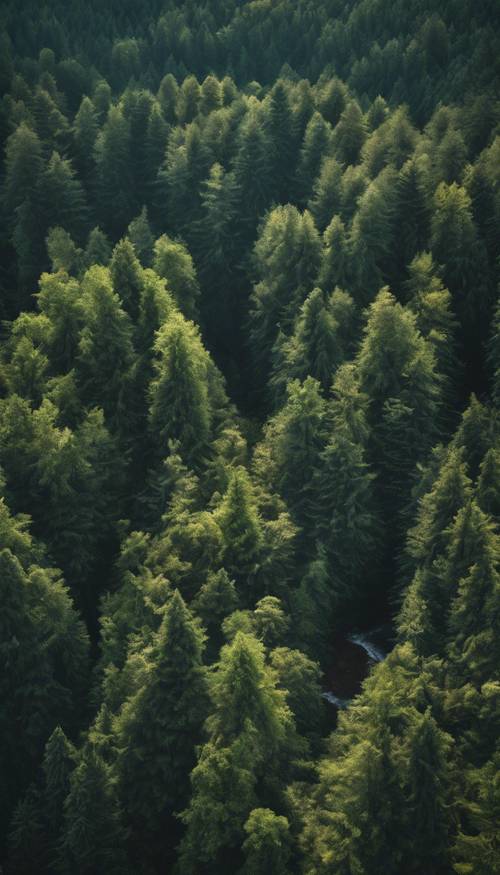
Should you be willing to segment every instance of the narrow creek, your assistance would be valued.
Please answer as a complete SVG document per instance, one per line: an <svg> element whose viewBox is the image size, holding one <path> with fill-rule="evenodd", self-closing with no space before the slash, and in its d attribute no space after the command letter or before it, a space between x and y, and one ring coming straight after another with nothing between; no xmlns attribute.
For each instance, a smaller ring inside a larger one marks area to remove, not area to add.
<svg viewBox="0 0 500 875"><path fill-rule="evenodd" d="M333 658L331 667L325 672L323 697L336 711L346 708L354 697L361 691L362 683L373 665L382 661L389 652L392 646L391 637L391 629L387 624L364 632L352 632L344 635L340 635L333 641Z"/></svg>

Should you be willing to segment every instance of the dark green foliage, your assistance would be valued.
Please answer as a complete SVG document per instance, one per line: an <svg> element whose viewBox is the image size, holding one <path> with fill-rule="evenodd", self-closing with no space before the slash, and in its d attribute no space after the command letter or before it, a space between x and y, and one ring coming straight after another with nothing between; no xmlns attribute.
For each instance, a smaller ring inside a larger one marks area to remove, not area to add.
<svg viewBox="0 0 500 875"><path fill-rule="evenodd" d="M90 875L99 871L106 871L112 873L122 873L128 870L124 847L125 843L125 835L115 791L108 768L98 754L90 750L83 753L81 761L71 776L71 787L65 804L64 825L61 839L60 862L59 867L61 872L68 875L77 868L81 872Z"/></svg>
<svg viewBox="0 0 500 875"><path fill-rule="evenodd" d="M500 272L499 18L492 2L297 0L75 3L3 0L0 45L0 139L2 146L0 233L0 654L0 869L8 875L128 875L494 875L499 869L498 739L500 732L499 532Z"/></svg>
<svg viewBox="0 0 500 875"><path fill-rule="evenodd" d="M120 795L132 833L132 843L140 857L144 850L142 843L147 834L151 843L149 853L155 859L169 839L168 835L162 838L162 823L168 824L168 815L180 810L188 800L189 774L195 763L195 745L200 742L201 729L208 707L207 683L202 663L203 636L177 590L169 601L153 650L146 683L124 706L115 726L118 753L116 767Z"/></svg>

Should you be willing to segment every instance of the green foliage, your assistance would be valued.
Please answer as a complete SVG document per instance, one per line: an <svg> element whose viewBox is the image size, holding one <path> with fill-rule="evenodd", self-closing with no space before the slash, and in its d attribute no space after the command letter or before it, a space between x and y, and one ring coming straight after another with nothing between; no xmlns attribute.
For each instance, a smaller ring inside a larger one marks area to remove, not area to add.
<svg viewBox="0 0 500 875"><path fill-rule="evenodd" d="M3 1L0 43L0 139L4 148L0 226L0 557L1 561L0 864L9 875L59 872L218 875L301 872L305 875L485 875L498 870L499 586L498 572L500 343L499 267L500 177L499 31L491 3L369 0L280 0L92 5ZM368 654L391 651L378 666Z"/></svg>

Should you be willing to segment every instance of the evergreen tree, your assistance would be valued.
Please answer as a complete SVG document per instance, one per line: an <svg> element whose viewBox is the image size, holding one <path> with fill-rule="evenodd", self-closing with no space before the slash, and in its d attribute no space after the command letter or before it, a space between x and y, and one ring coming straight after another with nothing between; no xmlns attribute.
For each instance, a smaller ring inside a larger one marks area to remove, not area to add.
<svg viewBox="0 0 500 875"><path fill-rule="evenodd" d="M435 371L435 362L432 347L417 331L415 316L401 307L387 289L382 289L369 310L369 315L358 357L358 365L361 387L370 400L369 422L372 427L371 457L381 475L382 499L388 512L399 512L405 506L408 479L414 476L417 463L424 460L436 440L436 418L439 413L440 395L440 383Z"/></svg>
<svg viewBox="0 0 500 875"><path fill-rule="evenodd" d="M242 846L245 854L245 863L240 871L242 875L287 875L290 850L289 824L285 817L277 815L269 809L258 808L253 810L244 826L247 836Z"/></svg>
<svg viewBox="0 0 500 875"><path fill-rule="evenodd" d="M299 203L304 206L312 193L314 181L318 175L324 159L328 157L330 151L332 134L331 127L317 111L307 124L299 157L296 186Z"/></svg>
<svg viewBox="0 0 500 875"><path fill-rule="evenodd" d="M150 857L159 863L173 839L164 829L173 813L180 810L188 800L189 774L195 763L195 746L199 741L208 706L206 678L202 664L203 636L177 590L170 599L155 643L146 683L124 706L116 723L118 755L116 765L120 795L132 833L132 846L139 861L145 851L144 840L147 835Z"/></svg>
<svg viewBox="0 0 500 875"><path fill-rule="evenodd" d="M347 165L357 163L363 145L366 137L366 128L364 118L358 103L355 101L350 101L342 112L337 125L334 130L334 146L336 155L341 162Z"/></svg>
<svg viewBox="0 0 500 875"><path fill-rule="evenodd" d="M118 427L125 414L126 394L129 388L130 371L134 362L134 355L132 343L132 327L128 316L121 307L119 298L113 291L110 274L106 268L95 266L86 273L82 286L84 310L83 317L83 327L80 338L77 365L77 377L84 403L94 406L102 406L106 417L114 427Z"/></svg>
<svg viewBox="0 0 500 875"><path fill-rule="evenodd" d="M58 868L66 875L76 869L84 875L93 875L99 871L114 873L125 873L128 868L125 852L125 834L114 788L108 768L98 754L89 749L83 755L79 764L71 776L71 788L65 804L65 819L61 843L61 860Z"/></svg>
<svg viewBox="0 0 500 875"><path fill-rule="evenodd" d="M308 207L315 221L316 226L320 232L324 232L332 220L339 212L340 204L342 167L334 157L326 157L322 162L319 174L314 182L312 196L308 203Z"/></svg>
<svg viewBox="0 0 500 875"><path fill-rule="evenodd" d="M354 303L348 294L337 288L329 297L325 296L321 289L315 288L306 299L297 318L293 335L278 348L271 384L276 387L277 397L281 399L287 382L296 378L303 380L307 376L312 376L319 382L325 393L329 390L335 370L342 361L346 359L352 347L353 327L355 312Z"/></svg>
<svg viewBox="0 0 500 875"><path fill-rule="evenodd" d="M41 215L41 219L46 230L56 225L62 225L78 242L82 241L87 223L87 207L83 190L69 161L62 159L58 153L54 152L50 158L45 169L39 178L39 196Z"/></svg>
<svg viewBox="0 0 500 875"><path fill-rule="evenodd" d="M90 98L86 95L82 100L73 124L73 138L75 163L88 190L94 181L93 177L95 169L94 154L94 149L98 134L99 127L97 110Z"/></svg>
<svg viewBox="0 0 500 875"><path fill-rule="evenodd" d="M43 761L44 781L43 797L44 809L51 845L53 859L57 859L57 850L60 837L62 833L65 801L70 791L70 778L76 764L76 751L67 738L61 727L56 727L46 744Z"/></svg>
<svg viewBox="0 0 500 875"><path fill-rule="evenodd" d="M154 240L151 228L148 219L148 212L146 207L144 206L139 214L129 225L127 231L127 236L132 244L143 267L148 268L152 266L153 250Z"/></svg>
<svg viewBox="0 0 500 875"><path fill-rule="evenodd" d="M407 740L407 771L405 783L408 796L408 828L411 839L408 849L407 864L410 872L419 873L424 871L430 874L440 872L446 860L449 843L449 836L452 825L449 801L450 797L451 771L449 763L451 740L438 726L429 709L423 714L418 716L410 730Z"/></svg>
<svg viewBox="0 0 500 875"><path fill-rule="evenodd" d="M154 259L153 266L156 273L167 281L167 286L183 314L189 319L196 319L198 303L200 292L195 268L190 254L186 247L179 241L175 241L163 234L154 244Z"/></svg>
<svg viewBox="0 0 500 875"><path fill-rule="evenodd" d="M178 440L182 456L188 464L201 465L208 446L211 433L211 411L208 393L207 364L207 354L193 325L185 321L181 315L173 314L158 332L155 347L158 357L154 364L156 373L150 388L149 422L154 442L161 458L166 455L169 440Z"/></svg>
<svg viewBox="0 0 500 875"><path fill-rule="evenodd" d="M271 164L273 192L274 198L277 203L283 203L289 201L289 194L296 158L294 119L286 85L283 80L278 80L274 85L270 93L266 119L266 123L272 150L272 160Z"/></svg>
<svg viewBox="0 0 500 875"><path fill-rule="evenodd" d="M260 371L267 374L270 353L279 331L289 332L297 308L312 289L318 268L320 249L320 241L311 216L307 211L302 215L294 206L288 205L273 210L267 217L254 250L254 261L259 278L252 294L250 320L250 338Z"/></svg>
<svg viewBox="0 0 500 875"><path fill-rule="evenodd" d="M252 603L252 586L253 578L257 571L263 548L263 528L250 480L244 468L235 468L217 514L217 519L223 535L223 564L229 575L235 579L240 595L245 603Z"/></svg>
<svg viewBox="0 0 500 875"><path fill-rule="evenodd" d="M120 300L121 304L133 321L137 320L142 287L142 270L133 245L128 238L124 238L115 246L109 265L109 270L114 291Z"/></svg>
<svg viewBox="0 0 500 875"><path fill-rule="evenodd" d="M99 218L105 229L115 238L121 235L133 217L133 205L132 191L130 125L119 106L112 106L109 110L106 120L96 140L95 153L97 173Z"/></svg>

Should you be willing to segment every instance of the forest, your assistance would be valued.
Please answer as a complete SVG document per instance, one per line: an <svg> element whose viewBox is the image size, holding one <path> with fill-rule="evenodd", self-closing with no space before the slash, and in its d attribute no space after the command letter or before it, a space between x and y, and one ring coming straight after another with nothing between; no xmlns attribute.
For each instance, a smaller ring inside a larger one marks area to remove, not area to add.
<svg viewBox="0 0 500 875"><path fill-rule="evenodd" d="M500 875L500 7L495 0L45 0L2 0L0 15L0 869L5 875Z"/></svg>

